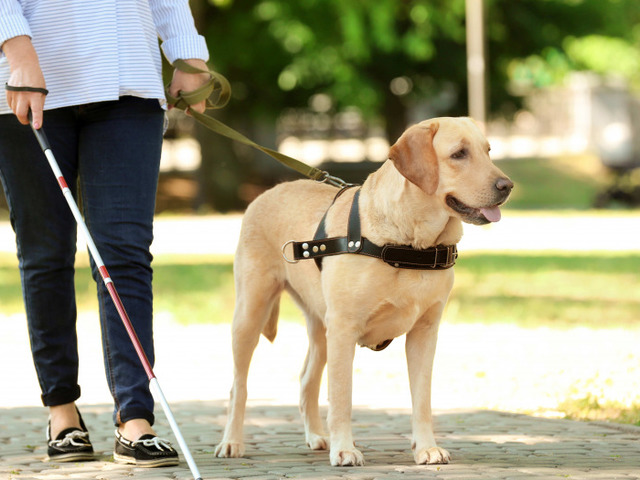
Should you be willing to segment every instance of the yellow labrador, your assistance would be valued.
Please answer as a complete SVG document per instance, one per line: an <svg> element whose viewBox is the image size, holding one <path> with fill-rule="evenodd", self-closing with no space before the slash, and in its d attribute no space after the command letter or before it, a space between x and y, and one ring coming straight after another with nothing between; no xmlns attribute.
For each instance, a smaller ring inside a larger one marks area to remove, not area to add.
<svg viewBox="0 0 640 480"><path fill-rule="evenodd" d="M237 300L233 323L234 379L224 437L215 452L218 457L239 457L244 454L243 431L249 364L261 333L272 342L276 336L280 295L286 289L305 313L309 340L308 352L301 374L300 409L310 449L330 449L330 461L333 466L364 465L363 455L354 445L351 427L352 368L356 345L377 346L406 333L406 352L412 400L412 448L416 464L447 463L451 454L437 446L433 433L431 407L431 378L439 321L454 281L450 248L442 270L426 266L402 269L392 260L351 253L323 257L321 269L311 260L288 263L294 255L287 243L311 240L326 211L326 238L345 238L356 188L349 189L335 199L338 188L308 180L279 184L256 199L246 211L234 264ZM499 206L506 201L514 184L490 161L488 141L470 118L436 118L410 127L390 149L389 160L367 178L359 192L360 235L374 245L400 245L422 250L439 245L454 245L462 238L462 221L478 225L500 220ZM325 363L328 367L329 414L327 438L319 412L318 397ZM310 245L324 249L324 242L297 244L299 258L309 257Z"/></svg>

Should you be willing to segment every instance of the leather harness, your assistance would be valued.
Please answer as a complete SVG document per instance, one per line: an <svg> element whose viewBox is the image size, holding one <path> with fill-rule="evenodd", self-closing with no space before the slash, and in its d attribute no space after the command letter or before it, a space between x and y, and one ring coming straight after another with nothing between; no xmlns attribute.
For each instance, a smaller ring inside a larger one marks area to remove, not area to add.
<svg viewBox="0 0 640 480"><path fill-rule="evenodd" d="M378 246L361 235L361 228L359 210L359 202L360 188L354 195L348 221L347 236L327 238L326 229L326 220L328 212L340 195L354 185L349 185L339 190L323 217L315 233L313 240L299 242L295 241L288 241L283 247L283 253L285 260L291 263L296 263L300 260L313 259L321 271L323 257L348 253L365 255L381 259L386 263L396 268L431 270L441 270L453 267L457 258L458 254L456 245L439 245L425 249L416 249L409 245L388 245ZM393 340L389 339L377 345L361 345L376 351L384 350ZM289 260L284 253L285 247L292 243L294 260Z"/></svg>
<svg viewBox="0 0 640 480"><path fill-rule="evenodd" d="M347 236L327 238L326 229L326 218L330 208L341 194L352 186L347 186L338 192L329 208L325 213L315 233L313 240L297 242L291 241L284 245L292 244L294 260L289 262L296 263L300 260L309 259L314 259L320 270L322 269L322 257L348 253L365 255L381 259L386 263L396 268L431 270L441 270L453 267L457 258L458 254L456 245L439 245L425 249L417 249L409 245L397 245L387 244L380 247L361 235L361 230L359 210L359 201L360 189L357 190L353 198L348 223Z"/></svg>

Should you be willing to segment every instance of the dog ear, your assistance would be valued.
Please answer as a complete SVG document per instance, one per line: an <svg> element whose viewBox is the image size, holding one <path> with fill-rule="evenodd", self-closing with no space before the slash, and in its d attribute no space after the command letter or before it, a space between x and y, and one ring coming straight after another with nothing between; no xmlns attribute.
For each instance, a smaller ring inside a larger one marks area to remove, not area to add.
<svg viewBox="0 0 640 480"><path fill-rule="evenodd" d="M407 179L416 185L429 195L435 194L439 180L437 155L433 146L433 139L440 125L436 121L427 126L415 125L406 130L390 149L389 157L393 162L397 170Z"/></svg>

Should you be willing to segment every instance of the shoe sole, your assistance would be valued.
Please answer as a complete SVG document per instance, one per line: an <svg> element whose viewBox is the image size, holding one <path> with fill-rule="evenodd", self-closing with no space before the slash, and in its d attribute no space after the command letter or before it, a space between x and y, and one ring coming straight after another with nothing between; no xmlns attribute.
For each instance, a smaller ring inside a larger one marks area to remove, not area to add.
<svg viewBox="0 0 640 480"><path fill-rule="evenodd" d="M138 460L132 457L118 454L114 452L114 462L120 464L127 464L134 465L139 467L150 468L168 466L175 466L179 465L179 459L175 458L163 458L151 460Z"/></svg>
<svg viewBox="0 0 640 480"><path fill-rule="evenodd" d="M57 462L64 463L82 461L90 461L98 459L94 453L69 453L67 454L56 455L52 457L46 456L44 460L46 462Z"/></svg>

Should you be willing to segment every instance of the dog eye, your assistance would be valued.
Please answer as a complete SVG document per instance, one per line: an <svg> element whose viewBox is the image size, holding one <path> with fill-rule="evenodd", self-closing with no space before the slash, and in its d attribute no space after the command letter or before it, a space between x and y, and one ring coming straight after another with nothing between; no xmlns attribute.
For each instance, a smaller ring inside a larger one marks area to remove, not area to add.
<svg viewBox="0 0 640 480"><path fill-rule="evenodd" d="M468 155L468 151L466 148L462 148L451 155L451 158L454 159L463 159L467 157Z"/></svg>

